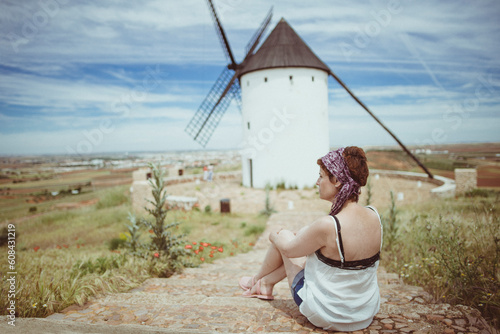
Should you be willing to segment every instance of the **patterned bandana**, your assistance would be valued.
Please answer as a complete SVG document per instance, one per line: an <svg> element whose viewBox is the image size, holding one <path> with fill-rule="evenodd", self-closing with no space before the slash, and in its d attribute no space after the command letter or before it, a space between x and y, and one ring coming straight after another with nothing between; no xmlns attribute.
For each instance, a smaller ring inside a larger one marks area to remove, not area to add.
<svg viewBox="0 0 500 334"><path fill-rule="evenodd" d="M321 159L323 163L330 173L336 177L342 184L340 191L336 194L335 199L330 212L330 215L334 215L338 214L349 197L353 194L360 194L360 186L357 182L353 180L350 174L349 169L343 156L344 148L340 148L340 149L332 151L327 154L323 157Z"/></svg>

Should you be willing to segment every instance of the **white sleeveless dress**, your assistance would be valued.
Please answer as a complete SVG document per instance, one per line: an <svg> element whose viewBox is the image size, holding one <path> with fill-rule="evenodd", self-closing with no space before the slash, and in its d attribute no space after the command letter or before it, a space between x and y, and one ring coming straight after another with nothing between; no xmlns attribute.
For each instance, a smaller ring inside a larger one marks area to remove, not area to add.
<svg viewBox="0 0 500 334"><path fill-rule="evenodd" d="M377 279L377 270L379 263L379 253L368 259L357 261L344 261L344 255L340 230L340 225L336 217L331 217L337 222L336 226L337 243L341 257L341 261L334 261L323 256L319 250L308 256L305 267L304 280L304 285L297 293L303 301L299 308L301 313L314 325L326 330L349 331L364 329L370 325L380 306L380 294ZM378 213L373 207L367 207Z"/></svg>

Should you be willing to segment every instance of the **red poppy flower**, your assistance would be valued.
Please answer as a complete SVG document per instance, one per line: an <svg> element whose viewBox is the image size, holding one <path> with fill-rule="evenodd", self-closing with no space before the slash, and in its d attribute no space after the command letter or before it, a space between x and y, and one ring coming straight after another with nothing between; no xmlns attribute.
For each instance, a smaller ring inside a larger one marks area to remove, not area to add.
<svg viewBox="0 0 500 334"><path fill-rule="evenodd" d="M219 250L218 251L222 253L223 252L223 248L221 247L217 249Z"/></svg>
<svg viewBox="0 0 500 334"><path fill-rule="evenodd" d="M64 248L68 248L69 246L65 244L63 246Z"/></svg>
<svg viewBox="0 0 500 334"><path fill-rule="evenodd" d="M214 257L214 255L212 254L208 255L211 257Z"/></svg>
<svg viewBox="0 0 500 334"><path fill-rule="evenodd" d="M159 253L155 252L157 253L154 253L154 257L159 258Z"/></svg>
<svg viewBox="0 0 500 334"><path fill-rule="evenodd" d="M202 247L201 245L199 248L200 251L203 251L204 249L203 245Z"/></svg>
<svg viewBox="0 0 500 334"><path fill-rule="evenodd" d="M149 233L153 233L154 232L151 228L149 231Z"/></svg>
<svg viewBox="0 0 500 334"><path fill-rule="evenodd" d="M192 242L193 245L197 245L197 242Z"/></svg>
<svg viewBox="0 0 500 334"><path fill-rule="evenodd" d="M196 255L197 254L199 253L199 250L196 250L194 251Z"/></svg>
<svg viewBox="0 0 500 334"><path fill-rule="evenodd" d="M218 247L214 246L211 246L212 249L216 249Z"/></svg>
<svg viewBox="0 0 500 334"><path fill-rule="evenodd" d="M202 262L206 260L204 259L206 258L202 257L200 259Z"/></svg>
<svg viewBox="0 0 500 334"><path fill-rule="evenodd" d="M204 243L201 244L205 247L209 246L209 244L204 242Z"/></svg>
<svg viewBox="0 0 500 334"><path fill-rule="evenodd" d="M40 246L37 246L33 248L36 253L40 248Z"/></svg>
<svg viewBox="0 0 500 334"><path fill-rule="evenodd" d="M62 247L59 245L56 246L57 249L61 249Z"/></svg>
<svg viewBox="0 0 500 334"><path fill-rule="evenodd" d="M192 245L189 245L189 244L185 246L185 249L192 249Z"/></svg>

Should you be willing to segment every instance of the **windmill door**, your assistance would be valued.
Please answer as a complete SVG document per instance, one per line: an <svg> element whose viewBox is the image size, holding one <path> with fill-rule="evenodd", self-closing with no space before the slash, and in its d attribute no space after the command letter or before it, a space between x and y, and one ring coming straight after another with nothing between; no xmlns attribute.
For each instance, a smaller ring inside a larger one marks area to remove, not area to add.
<svg viewBox="0 0 500 334"><path fill-rule="evenodd" d="M250 183L250 187L253 188L253 163L252 159L249 159L249 167Z"/></svg>

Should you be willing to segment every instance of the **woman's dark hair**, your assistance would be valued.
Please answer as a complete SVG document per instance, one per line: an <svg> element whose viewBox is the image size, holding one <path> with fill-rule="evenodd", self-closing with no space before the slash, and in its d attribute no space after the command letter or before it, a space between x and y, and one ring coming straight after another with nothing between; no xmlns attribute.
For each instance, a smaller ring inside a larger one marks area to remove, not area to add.
<svg viewBox="0 0 500 334"><path fill-rule="evenodd" d="M364 151L360 148L355 146L349 146L344 149L343 156L349 169L350 174L353 180L357 182L361 187L366 185L369 173L366 156ZM320 157L317 161L317 164L321 167L328 176L330 181L333 183L334 181L333 177L334 177L326 167ZM349 198L357 202L359 198L359 194L352 194Z"/></svg>

